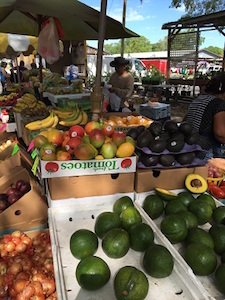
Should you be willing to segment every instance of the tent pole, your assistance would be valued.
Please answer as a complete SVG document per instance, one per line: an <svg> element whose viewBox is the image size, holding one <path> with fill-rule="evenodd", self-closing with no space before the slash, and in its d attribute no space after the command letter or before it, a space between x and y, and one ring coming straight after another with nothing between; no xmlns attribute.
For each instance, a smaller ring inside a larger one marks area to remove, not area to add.
<svg viewBox="0 0 225 300"><path fill-rule="evenodd" d="M16 63L17 75L19 87L19 91L21 92L21 85L20 76L20 72L18 64L18 61L17 56L15 59Z"/></svg>
<svg viewBox="0 0 225 300"><path fill-rule="evenodd" d="M43 101L43 75L42 71L43 67L42 62L42 57L39 53L39 68L40 84L40 100ZM38 25L39 33L41 32L42 26L42 19L40 15L38 17Z"/></svg>

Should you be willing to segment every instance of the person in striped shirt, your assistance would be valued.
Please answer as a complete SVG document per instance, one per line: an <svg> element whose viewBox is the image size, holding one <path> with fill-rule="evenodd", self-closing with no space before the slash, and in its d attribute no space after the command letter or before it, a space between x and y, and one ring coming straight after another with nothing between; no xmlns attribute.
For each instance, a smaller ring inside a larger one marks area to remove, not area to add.
<svg viewBox="0 0 225 300"><path fill-rule="evenodd" d="M203 149L207 150L204 158L207 162L212 157L225 157L225 74L221 74L213 78L206 84L205 91L192 101L188 108L186 119L198 131L200 135L199 144Z"/></svg>

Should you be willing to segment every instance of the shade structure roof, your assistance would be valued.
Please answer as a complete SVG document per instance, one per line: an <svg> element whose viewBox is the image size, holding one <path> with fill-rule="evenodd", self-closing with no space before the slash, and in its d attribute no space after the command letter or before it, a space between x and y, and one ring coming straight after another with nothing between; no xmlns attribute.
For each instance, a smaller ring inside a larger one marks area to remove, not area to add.
<svg viewBox="0 0 225 300"><path fill-rule="evenodd" d="M21 34L34 36L38 36L43 22L49 17L56 17L60 22L64 32L63 40L98 40L100 12L76 0L0 0L0 32ZM105 39L113 39L135 37L140 36L126 28L119 22L107 16L105 27Z"/></svg>

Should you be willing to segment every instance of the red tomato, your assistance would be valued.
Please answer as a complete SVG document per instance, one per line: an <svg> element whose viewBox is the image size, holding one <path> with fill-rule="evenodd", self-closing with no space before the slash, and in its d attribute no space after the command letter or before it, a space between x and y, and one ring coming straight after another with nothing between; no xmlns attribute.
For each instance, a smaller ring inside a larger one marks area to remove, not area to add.
<svg viewBox="0 0 225 300"><path fill-rule="evenodd" d="M222 181L220 185L220 187L225 186L225 181Z"/></svg>
<svg viewBox="0 0 225 300"><path fill-rule="evenodd" d="M225 191L219 187L215 185L216 186L212 187L211 192L211 194L215 197L219 199L225 199Z"/></svg>
<svg viewBox="0 0 225 300"><path fill-rule="evenodd" d="M126 169L130 167L132 164L132 160L128 158L124 159L121 163L121 167Z"/></svg>
<svg viewBox="0 0 225 300"><path fill-rule="evenodd" d="M208 190L210 193L213 186L214 188L215 184L212 182L208 182Z"/></svg>
<svg viewBox="0 0 225 300"><path fill-rule="evenodd" d="M59 168L59 165L57 163L53 162L48 162L45 166L46 171L50 173L57 172Z"/></svg>

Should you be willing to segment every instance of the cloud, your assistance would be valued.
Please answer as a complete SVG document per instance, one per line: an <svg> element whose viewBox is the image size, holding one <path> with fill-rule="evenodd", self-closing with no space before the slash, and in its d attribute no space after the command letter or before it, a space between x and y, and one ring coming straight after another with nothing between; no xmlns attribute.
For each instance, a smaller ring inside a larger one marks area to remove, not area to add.
<svg viewBox="0 0 225 300"><path fill-rule="evenodd" d="M145 17L132 8L129 8L127 12L126 20L129 22L132 21L140 21L146 19L146 17Z"/></svg>

